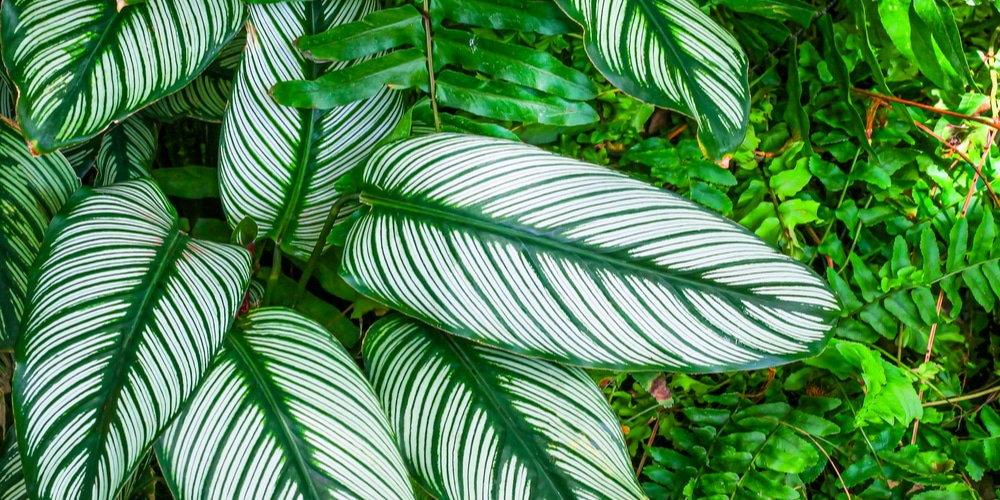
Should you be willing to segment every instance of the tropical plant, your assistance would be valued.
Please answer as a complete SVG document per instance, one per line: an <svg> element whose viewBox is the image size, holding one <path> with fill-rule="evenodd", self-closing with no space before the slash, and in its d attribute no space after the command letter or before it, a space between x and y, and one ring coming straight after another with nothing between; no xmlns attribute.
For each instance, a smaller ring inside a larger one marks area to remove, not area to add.
<svg viewBox="0 0 1000 500"><path fill-rule="evenodd" d="M817 497L965 493L958 470L979 480L999 466L1000 417L987 406L969 419L963 441L950 443L945 413L925 408L915 386L945 398L962 394L959 358L930 363L932 344L955 346L990 326L1000 293L996 219L976 188L992 194L994 122L977 115L996 108L996 65L968 63L958 23L976 33L991 25L978 7L952 9L940 1L852 2L838 11L793 0L499 0L394 0L383 6L372 0L2 0L0 109L0 337L0 382L8 382L14 425L1 410L0 499L210 498L798 498L813 484ZM932 124L935 108L889 95L915 74L952 112ZM968 169L948 171L938 146L965 154ZM907 446L897 446L917 419L929 428ZM973 376L995 369L978 358L966 361ZM912 352L928 358L914 371L902 366ZM942 141L924 145L922 126ZM960 99L941 94L976 89Z"/></svg>

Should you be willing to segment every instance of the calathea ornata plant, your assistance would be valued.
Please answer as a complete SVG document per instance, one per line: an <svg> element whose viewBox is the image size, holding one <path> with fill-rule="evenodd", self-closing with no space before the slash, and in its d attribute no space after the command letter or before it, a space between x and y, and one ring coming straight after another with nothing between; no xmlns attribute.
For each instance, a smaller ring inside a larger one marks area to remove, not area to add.
<svg viewBox="0 0 1000 500"><path fill-rule="evenodd" d="M582 23L590 56L612 83L641 98L695 115L704 151L718 158L741 142L747 121L746 60L729 35L686 1L623 0L611 2L441 2L378 13L372 0L240 3L234 0L3 0L3 60L16 94L16 114L0 127L0 345L14 352L14 427L7 435L0 464L0 498L108 499L127 494L152 459L176 498L416 498L415 484L436 498L644 498L629 465L620 426L585 369L705 371L771 366L819 352L839 311L836 298L809 268L779 253L736 224L673 194L611 171L520 143L502 122L551 123L561 108L574 120L599 116L588 104L595 86L581 73L521 46L492 41L466 44L464 26L565 32ZM155 168L156 121L218 117L220 94L230 99L221 118L220 160L209 181L234 232L231 244L196 237L171 202L195 195L171 187L178 175L204 175L205 167ZM330 253L341 255L340 284L397 312L370 326L360 352L363 370L328 328L338 315L307 306ZM422 112L436 128L463 132L411 136ZM91 166L98 170L96 186L80 187L80 179ZM429 100L412 101L402 87L423 87ZM489 61L500 57L525 63L506 69ZM288 286L291 259L300 281Z"/></svg>

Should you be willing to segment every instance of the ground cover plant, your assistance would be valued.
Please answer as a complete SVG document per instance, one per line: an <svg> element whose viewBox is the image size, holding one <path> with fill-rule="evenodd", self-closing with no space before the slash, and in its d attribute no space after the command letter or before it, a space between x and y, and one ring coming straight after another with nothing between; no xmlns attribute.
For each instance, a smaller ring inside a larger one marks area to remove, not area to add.
<svg viewBox="0 0 1000 500"><path fill-rule="evenodd" d="M0 498L612 498L997 498L994 477L1000 466L996 309L1000 303L1000 251L995 250L998 107L998 6L972 0L612 0L304 0L1 0L0 5L0 298Z"/></svg>

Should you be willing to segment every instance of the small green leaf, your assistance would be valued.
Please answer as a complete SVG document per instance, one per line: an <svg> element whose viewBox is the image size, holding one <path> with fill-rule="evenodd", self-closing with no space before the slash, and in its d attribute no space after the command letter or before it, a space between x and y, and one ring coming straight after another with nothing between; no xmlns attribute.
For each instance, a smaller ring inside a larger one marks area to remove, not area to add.
<svg viewBox="0 0 1000 500"><path fill-rule="evenodd" d="M954 272L965 265L968 240L968 220L962 216L956 220L949 233L949 240L946 269L949 273Z"/></svg>
<svg viewBox="0 0 1000 500"><path fill-rule="evenodd" d="M599 117L595 110L586 103L569 101L559 97L542 94L531 89L500 81L485 81L447 69L437 76L437 97L440 105L461 109L476 115L494 119L567 126L590 124L598 121Z"/></svg>
<svg viewBox="0 0 1000 500"><path fill-rule="evenodd" d="M431 4L431 18L435 20L448 19L463 24L502 30L530 31L547 35L557 35L575 32L577 28L554 3L548 0L434 0Z"/></svg>
<svg viewBox="0 0 1000 500"><path fill-rule="evenodd" d="M517 45L503 43L462 31L441 28L435 31L434 48L435 64L453 64L471 71L477 71L507 81L571 100L587 101L596 98L598 89L588 76L579 71L568 67L550 54Z"/></svg>
<svg viewBox="0 0 1000 500"><path fill-rule="evenodd" d="M299 48L307 57L319 61L335 60L346 61L360 58L405 45L410 45L422 50L425 45L425 35L422 15L411 4L395 8L375 11L367 15L360 21L338 25L322 33L300 38L297 43Z"/></svg>
<svg viewBox="0 0 1000 500"><path fill-rule="evenodd" d="M920 246L923 262L923 273L925 282L930 282L935 280L941 276L941 264L939 250L936 233L928 225L921 233Z"/></svg>
<svg viewBox="0 0 1000 500"><path fill-rule="evenodd" d="M421 50L416 48L409 48L361 62L343 69L332 71L312 81L300 80L278 82L271 90L271 94L278 103L299 108L329 109L374 96L385 87L396 89L427 85L428 80L425 56Z"/></svg>

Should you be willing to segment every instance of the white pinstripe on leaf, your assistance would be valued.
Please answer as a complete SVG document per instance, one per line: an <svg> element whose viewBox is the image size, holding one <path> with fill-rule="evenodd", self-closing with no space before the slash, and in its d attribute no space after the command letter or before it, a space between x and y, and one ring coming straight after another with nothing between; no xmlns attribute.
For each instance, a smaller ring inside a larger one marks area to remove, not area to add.
<svg viewBox="0 0 1000 500"><path fill-rule="evenodd" d="M97 175L93 184L97 187L105 187L120 181L149 177L156 154L158 131L155 124L149 118L137 113L120 123L112 126L105 132L86 142L61 149L60 152L64 155L79 177L83 178L91 168L96 168Z"/></svg>
<svg viewBox="0 0 1000 500"><path fill-rule="evenodd" d="M129 180L149 177L156 154L158 132L155 124L143 116L133 116L110 129L102 135L101 143L96 159L97 176L94 182L98 188Z"/></svg>
<svg viewBox="0 0 1000 500"><path fill-rule="evenodd" d="M363 349L367 372L381 399L405 457L416 477L435 498L475 500L500 499L625 499L645 497L632 472L619 423L597 387L583 370L517 356L447 335L417 321L396 316L378 321L370 330Z"/></svg>
<svg viewBox="0 0 1000 500"><path fill-rule="evenodd" d="M179 232L177 215L151 179L140 179L98 189L83 188L74 195L52 221L29 281L28 303L17 348L13 390L15 419L29 492L36 498L81 499L110 499L201 380L240 305L249 280L251 255L240 247L194 240Z"/></svg>
<svg viewBox="0 0 1000 500"><path fill-rule="evenodd" d="M280 3L250 6L248 45L236 81L231 104L225 115L220 150L220 185L224 210L232 225L249 215L259 224L261 237L279 238L285 251L306 259L312 251L330 209L340 196L333 185L339 178L366 158L378 141L390 133L402 114L401 96L387 89L366 100L326 111L301 110L276 104L267 92L279 81L313 79L329 69L343 66L319 65L307 60L292 44L299 37L360 19L375 8L374 0L317 0L310 2ZM340 213L342 221L357 207L352 204Z"/></svg>
<svg viewBox="0 0 1000 500"><path fill-rule="evenodd" d="M18 119L37 152L49 152L93 137L114 121L119 121L148 104L181 88L197 76L239 29L244 15L244 5L238 0L188 0L150 1L124 7L119 11L115 3L105 0L8 0L2 3L3 24L2 29L3 55L12 79L18 89Z"/></svg>
<svg viewBox="0 0 1000 500"><path fill-rule="evenodd" d="M274 498L360 498L376 500L414 497L407 474L382 410L369 385L351 357L322 326L287 308L256 309L236 322L204 382L187 407L158 443L157 452L166 479L179 499L236 500Z"/></svg>
<svg viewBox="0 0 1000 500"><path fill-rule="evenodd" d="M179 91L159 100L143 112L159 120L172 122L182 118L191 118L211 122L221 122L232 92L235 73L241 62L246 44L246 31L241 31L222 50L210 66L189 84Z"/></svg>
<svg viewBox="0 0 1000 500"><path fill-rule="evenodd" d="M2 450L0 448L0 500L28 500L28 496L19 454L17 445L16 434L13 428L11 428L3 442Z"/></svg>
<svg viewBox="0 0 1000 500"><path fill-rule="evenodd" d="M11 350L16 340L26 297L29 269L38 253L46 229L51 219L80 184L66 160L59 153L38 158L31 155L20 133L8 124L0 121L0 349Z"/></svg>
<svg viewBox="0 0 1000 500"><path fill-rule="evenodd" d="M693 116L699 123L698 138L711 157L718 157L733 152L743 142L749 118L748 64L746 55L733 36L705 14L690 0L556 0L557 4L573 19L584 27L587 53L598 69L613 84L627 93L647 102Z"/></svg>
<svg viewBox="0 0 1000 500"><path fill-rule="evenodd" d="M341 272L347 281L360 292L451 333L519 353L581 366L639 370L717 371L776 365L821 351L840 307L826 283L811 270L778 252L740 226L674 194L601 167L562 157L522 143L456 134L434 134L381 147L363 168L362 201L372 206L349 234Z"/></svg>

